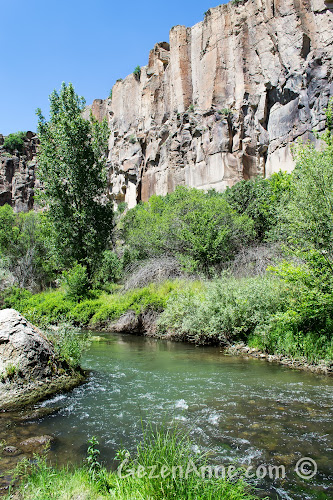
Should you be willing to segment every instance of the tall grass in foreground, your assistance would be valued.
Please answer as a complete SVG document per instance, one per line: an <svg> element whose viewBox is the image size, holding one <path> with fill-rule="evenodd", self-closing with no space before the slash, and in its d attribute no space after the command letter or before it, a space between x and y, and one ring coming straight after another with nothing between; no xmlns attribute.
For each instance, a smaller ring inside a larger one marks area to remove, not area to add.
<svg viewBox="0 0 333 500"><path fill-rule="evenodd" d="M253 495L251 488L239 477L232 480L212 477L200 477L194 473L184 474L185 478L177 474L161 474L162 470L171 472L172 467L182 467L184 471L193 464L198 468L206 464L207 460L204 456L194 454L191 443L188 438L180 435L178 431L152 431L145 432L143 440L137 447L137 452L133 458L126 450L121 450L118 454L118 459L124 464L120 476L117 472L109 472L96 461L98 454L90 445L90 463L88 455L87 464L77 468L68 468L57 469L47 464L46 456L36 457L32 464L26 459L19 465L17 475L22 479L17 498L32 500L44 500L53 499L62 500L75 498L94 499L143 500L178 500L182 499L195 500L214 500L222 498L226 500L254 500L258 497ZM153 474L149 474L154 466Z"/></svg>

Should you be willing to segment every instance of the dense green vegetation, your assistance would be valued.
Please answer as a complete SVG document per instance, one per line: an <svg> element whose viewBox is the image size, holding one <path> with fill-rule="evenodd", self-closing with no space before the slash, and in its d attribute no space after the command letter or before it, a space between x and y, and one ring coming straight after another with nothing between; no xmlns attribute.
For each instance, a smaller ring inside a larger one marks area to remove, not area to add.
<svg viewBox="0 0 333 500"><path fill-rule="evenodd" d="M34 500L80 498L90 498L126 500L135 499L164 499L213 500L220 498L227 500L253 500L257 498L250 487L243 481L240 471L231 478L217 474L210 477L204 468L208 464L206 456L194 454L190 440L177 430L145 431L143 441L139 443L134 457L126 450L119 450L117 457L122 466L117 472L108 472L99 461L98 442L93 437L89 442L86 465L71 469L67 468L57 469L48 464L46 456L36 457L34 461L24 459L18 466L15 476L21 479L20 498Z"/></svg>
<svg viewBox="0 0 333 500"><path fill-rule="evenodd" d="M279 212L281 200L288 197L291 187L291 182L292 176L284 172L279 172L278 174L274 174L268 179L258 178L254 180L244 181L237 182L232 188L227 188L225 195L227 200L233 209L240 214L246 215L253 221L256 240L261 241L267 239L270 232L275 228L279 221Z"/></svg>
<svg viewBox="0 0 333 500"><path fill-rule="evenodd" d="M50 95L50 120L46 121L39 109L37 113L39 118L38 131L40 142L38 157L38 176L44 186L39 195L39 200L48 208L47 217L52 227L53 248L59 262L66 266L70 266L77 262L86 267L89 277L93 274L95 264L107 246L113 226L113 210L110 202L102 203L101 198L107 186L105 165L109 132L106 120L100 123L91 115L89 120L83 119L82 114L85 104L85 100L75 94L73 86L63 84L59 93L55 91Z"/></svg>
<svg viewBox="0 0 333 500"><path fill-rule="evenodd" d="M12 133L7 136L4 141L3 145L4 149L13 154L16 149L19 153L23 153L24 144L24 139L26 135L26 132L15 132L17 133Z"/></svg>
<svg viewBox="0 0 333 500"><path fill-rule="evenodd" d="M116 319L129 310L133 310L137 314L149 310L161 311L165 308L167 300L171 292L181 286L183 282L175 281L166 281L159 285L153 283L146 287L125 292L115 292L111 294L98 291L92 291L78 302L66 293L66 290L62 289L47 291L36 294L17 288L11 288L2 293L2 307L12 307L23 313L31 322L45 327L49 324L56 324L64 322L71 322L79 326L88 326L97 328L106 327L110 321Z"/></svg>
<svg viewBox="0 0 333 500"><path fill-rule="evenodd" d="M98 202L98 195L104 185L105 145L105 125L83 120L80 113L83 104L71 87L63 86L59 96L56 92L51 99L51 118L48 124L40 116L40 130L42 146L40 174L46 185L44 200L48 204L41 213L15 214L9 206L0 207L0 246L2 290L0 298L3 306L17 308L33 322L43 325L68 321L80 326L105 327L129 310L139 314L151 310L161 313L156 331L160 335L202 343L226 344L241 340L266 351L309 360L332 362L333 292L333 190L332 99L327 110L327 128L322 136L324 147L316 150L311 144L300 144L294 148L296 167L292 174L278 173L270 178L239 182L224 193L208 192L182 187L165 196L156 196L130 210L121 205L114 216L109 206ZM128 286L134 271L147 263L158 258L158 268L151 280L147 279L144 287ZM182 271L181 279L174 279L174 275L162 283L155 277L163 272L163 259L176 259ZM270 257L266 272L258 272L249 255L260 257L263 246ZM239 255L248 260L241 273L235 274L231 263L239 261ZM83 144L82 154L72 145L82 138Z"/></svg>
<svg viewBox="0 0 333 500"><path fill-rule="evenodd" d="M122 220L120 225L122 238L126 243L133 258L140 260L161 255L175 255L189 271L203 271L208 275L213 268L231 259L243 245L247 245L255 236L253 229L253 221L246 215L239 215L229 204L224 196L214 191L207 193L194 189L178 187L174 192L164 197L160 196L152 196L147 203L140 204L128 212Z"/></svg>
<svg viewBox="0 0 333 500"><path fill-rule="evenodd" d="M45 213L40 213L32 212L15 214L9 205L4 205L0 210L0 260L3 270L9 271L12 275L18 287L33 289L43 288L54 281L56 274L56 262L51 237L52 230Z"/></svg>

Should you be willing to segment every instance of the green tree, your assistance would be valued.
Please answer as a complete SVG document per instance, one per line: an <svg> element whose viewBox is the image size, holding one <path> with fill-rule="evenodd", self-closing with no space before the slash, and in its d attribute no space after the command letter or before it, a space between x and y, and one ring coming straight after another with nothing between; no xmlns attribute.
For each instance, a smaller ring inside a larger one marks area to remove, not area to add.
<svg viewBox="0 0 333 500"><path fill-rule="evenodd" d="M48 217L54 228L54 242L59 261L65 266L72 266L76 262L86 267L89 277L91 277L93 270L110 239L113 226L113 210L111 204L104 195L107 186L106 167L107 147L109 132L106 120L100 123L91 115L88 121L81 116L85 105L84 99L76 94L72 85L63 83L60 92L54 91L50 97L50 118L47 122L38 108L37 112L40 142L37 173L43 187L39 194L39 200L46 205Z"/></svg>
<svg viewBox="0 0 333 500"><path fill-rule="evenodd" d="M133 72L134 77L138 80L140 80L141 74L141 68L138 64L138 66L136 66Z"/></svg>
<svg viewBox="0 0 333 500"><path fill-rule="evenodd" d="M8 135L5 139L3 144L4 148L5 149L11 153L12 153L16 150L20 153L22 153L24 146L24 139L26 135L26 132L15 132L17 133L12 133Z"/></svg>
<svg viewBox="0 0 333 500"><path fill-rule="evenodd" d="M281 200L289 193L291 181L291 175L281 171L274 174L268 179L256 178L258 179L237 182L233 187L227 189L225 193L226 199L235 210L240 214L246 214L254 221L254 225L257 240L262 241L266 239L270 230L276 226L278 219L278 211Z"/></svg>
<svg viewBox="0 0 333 500"><path fill-rule="evenodd" d="M325 146L317 149L311 144L298 144L294 151L296 166L292 176L289 199L286 205L280 204L280 222L276 233L285 243L294 259L294 262L285 262L272 269L278 277L286 283L290 291L285 312L276 314L271 320L267 331L263 332L260 347L294 356L302 352L309 359L322 357L332 360L333 352L333 213L333 149L332 124L333 100L331 100L327 112L327 127L321 138L324 142Z"/></svg>
<svg viewBox="0 0 333 500"><path fill-rule="evenodd" d="M329 265L331 265L333 253L333 134L332 116L333 112L333 99L331 99L327 111L327 127L321 137L326 145L316 150L312 144L298 144L294 150L296 165L293 176L289 201L285 207L281 206L280 221L280 232L284 240L293 248L304 252L316 250L321 253Z"/></svg>
<svg viewBox="0 0 333 500"><path fill-rule="evenodd" d="M4 205L0 210L0 258L4 267L11 272L16 282L20 287L41 288L47 285L54 279L56 265L54 259L53 249L50 244L51 240L50 235L51 228L46 219L46 214L33 212L15 214L9 205Z"/></svg>
<svg viewBox="0 0 333 500"><path fill-rule="evenodd" d="M148 202L140 204L126 214L122 221L122 235L131 252L137 255L139 259L161 255L176 255L188 270L201 270L209 274L212 267L217 266L233 257L242 245L249 243L254 236L253 223L247 215L239 215L230 206L222 195L214 191L207 193L200 190L182 187L178 187L174 192L164 197L160 196L152 196Z"/></svg>

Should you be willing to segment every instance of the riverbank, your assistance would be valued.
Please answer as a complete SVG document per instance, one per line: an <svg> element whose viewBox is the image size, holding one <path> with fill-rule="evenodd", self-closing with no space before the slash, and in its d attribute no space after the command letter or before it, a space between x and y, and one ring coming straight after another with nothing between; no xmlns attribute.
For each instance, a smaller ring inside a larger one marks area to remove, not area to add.
<svg viewBox="0 0 333 500"><path fill-rule="evenodd" d="M137 445L137 449L134 456L124 449L117 452L117 470L109 472L99 461L98 441L94 438L88 441L87 457L83 465L75 467L57 468L50 465L45 454L31 462L25 458L16 468L17 486L10 498L17 500L43 500L47 498L67 499L72 498L90 498L124 500L131 498L135 499L162 498L166 500L177 498L182 499L210 500L218 498L233 500L256 500L254 489L243 480L241 470L232 476L223 478L218 472L211 477L206 470L207 460L204 455L194 453L193 446L188 437L181 434L177 429L171 430L153 431L149 429L144 434L143 441Z"/></svg>
<svg viewBox="0 0 333 500"><path fill-rule="evenodd" d="M262 351L257 348L248 346L243 342L233 344L227 344L223 343L221 346L217 346L223 354L227 355L238 356L257 359L271 363L282 365L292 369L308 371L314 373L324 375L333 375L333 363L324 360L320 360L316 363L308 362L305 358L301 359L295 359L279 354L272 354ZM175 338L171 335L160 334L158 330L158 323L159 315L151 311L137 315L132 310L122 316L119 320L114 322L103 330L112 333L121 333L142 334L148 337L165 340L178 341L182 339Z"/></svg>
<svg viewBox="0 0 333 500"><path fill-rule="evenodd" d="M238 279L231 276L225 276L215 280L197 280L182 279L166 280L160 283L152 283L144 287L125 291L117 284L113 292L91 291L79 301L70 300L62 289L52 290L34 295L26 290L13 289L3 294L3 303L20 311L36 324L45 327L66 322L85 329L150 336L157 338L194 343L198 345L215 345L227 353L254 357L298 369L308 370L316 373L331 374L333 369L333 347L330 335L323 332L320 336L310 331L306 332L299 331L296 313L287 308L293 290L276 277L269 275Z"/></svg>
<svg viewBox="0 0 333 500"><path fill-rule="evenodd" d="M232 345L226 348L225 353L229 355L235 355L247 358L253 358L262 360L271 363L276 363L293 369L300 370L309 371L313 373L325 375L333 375L333 364L324 361L313 364L307 362L306 359L295 359L289 358L280 354L268 354L256 348L252 348L243 343Z"/></svg>
<svg viewBox="0 0 333 500"><path fill-rule="evenodd" d="M286 468L286 478L273 483L268 476L257 485L272 498L278 497L277 489L298 500L306 497L317 498L319 494L329 496L332 472L329 457L332 441L330 437L332 391L333 378L279 367L273 363L236 356L225 356L215 346L197 346L193 344L154 339L142 336L101 332L98 339L92 341L82 360L82 366L91 373L88 382L75 390L46 401L33 410L0 415L0 440L5 439L6 445L22 449L20 443L32 437L54 436L48 457L53 465L58 463L59 469L73 463L79 468L86 455L87 439L96 434L100 444L100 458L108 471L113 469L113 460L118 449L125 448L135 455L136 445L142 441L142 426L153 421L158 428L177 425L184 433L189 432L196 451L206 453L210 465L251 465L255 469L263 464ZM294 467L301 457L312 457L318 464L318 473L312 484L298 479ZM24 453L15 457L1 456L1 470L4 466L4 459L13 463L28 453Z"/></svg>

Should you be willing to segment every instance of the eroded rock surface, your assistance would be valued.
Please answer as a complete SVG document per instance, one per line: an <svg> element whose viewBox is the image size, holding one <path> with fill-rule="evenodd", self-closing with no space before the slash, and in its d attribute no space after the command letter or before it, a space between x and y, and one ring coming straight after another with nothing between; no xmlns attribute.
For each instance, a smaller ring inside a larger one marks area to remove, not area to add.
<svg viewBox="0 0 333 500"><path fill-rule="evenodd" d="M52 345L37 328L31 325L23 316L13 309L5 309L0 311L0 410L10 410L36 401L57 392L70 389L82 381L85 377L80 373L72 373L63 363L58 360Z"/></svg>
<svg viewBox="0 0 333 500"><path fill-rule="evenodd" d="M294 166L289 145L298 139L315 141L313 130L322 131L325 124L324 110L333 91L332 69L333 41L333 15L329 2L322 0L247 0L237 7L231 3L210 9L206 14L204 20L193 27L175 26L170 33L170 43L158 43L150 53L148 65L141 68L140 79L133 74L113 86L112 100L96 100L91 107L93 114L99 119L107 117L111 129L109 167L109 193L118 203L125 201L131 207L141 200L148 200L152 194L165 194L181 184L204 189L214 188L221 191L241 179L249 179L259 174L267 176L281 169L291 171Z"/></svg>
<svg viewBox="0 0 333 500"><path fill-rule="evenodd" d="M294 164L291 153L291 145L298 139L318 142L312 130L323 131L325 124L325 111L329 98L333 93L333 3L329 0L245 0L236 6L231 2L208 10L203 21L192 27L176 26L171 29L169 42L158 42L149 55L148 65L141 68L141 76L132 74L113 85L112 99L97 99L84 111L87 118L91 112L101 121L106 116L111 130L109 147L108 176L109 181L108 194L117 203L126 202L131 209L139 200L147 201L152 194L165 194L174 190L177 185L222 191L242 179L249 179L258 175L267 176L280 170L292 171ZM21 156L14 158L0 158L0 204L9 203L17 210L31 209L34 184L34 162Z"/></svg>
<svg viewBox="0 0 333 500"><path fill-rule="evenodd" d="M9 154L2 146L4 137L0 134L0 206L7 204L11 205L16 212L27 211L33 207L35 187L36 181L35 177L36 163L36 155L38 142L38 138L31 132L27 132L24 142L24 147L21 154L17 151Z"/></svg>

